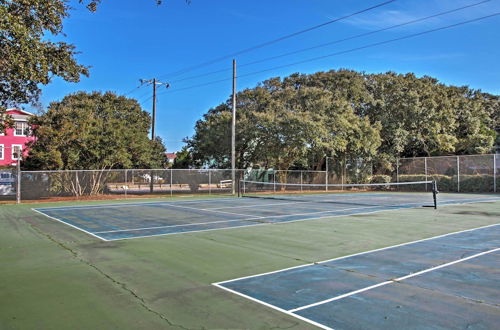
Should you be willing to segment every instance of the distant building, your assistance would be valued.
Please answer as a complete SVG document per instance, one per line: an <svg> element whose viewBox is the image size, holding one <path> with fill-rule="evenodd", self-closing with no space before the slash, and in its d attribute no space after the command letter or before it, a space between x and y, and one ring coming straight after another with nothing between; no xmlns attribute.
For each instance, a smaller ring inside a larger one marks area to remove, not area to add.
<svg viewBox="0 0 500 330"><path fill-rule="evenodd" d="M168 164L173 164L175 159L176 159L177 155L174 153L165 153L165 155L167 159Z"/></svg>
<svg viewBox="0 0 500 330"><path fill-rule="evenodd" d="M7 128L4 133L0 133L0 166L10 166L16 163L21 154L26 155L28 151L26 147L27 143L35 139L31 134L31 128L28 124L28 119L34 115L24 110L16 109L7 109L6 113L11 116L14 122L13 128Z"/></svg>

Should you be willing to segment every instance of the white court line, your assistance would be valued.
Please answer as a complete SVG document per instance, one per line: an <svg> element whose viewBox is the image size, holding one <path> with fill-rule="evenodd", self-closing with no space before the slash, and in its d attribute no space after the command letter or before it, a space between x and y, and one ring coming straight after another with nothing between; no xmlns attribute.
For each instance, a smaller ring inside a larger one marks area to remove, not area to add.
<svg viewBox="0 0 500 330"><path fill-rule="evenodd" d="M44 213L39 211L36 209L32 208L32 210L42 215L57 221L65 224L78 230L86 233L92 236L104 241L109 241L91 232L85 230L81 228L66 222L62 220L52 216L50 216Z"/></svg>
<svg viewBox="0 0 500 330"><path fill-rule="evenodd" d="M369 206L367 207L358 207L352 208L331 210L325 211L321 211L305 213L295 213L282 215L270 216L251 216L251 218L247 218L228 220L217 221L200 223L194 223L175 225L170 225L151 227L146 227L131 229L127 229L106 231L94 232L98 234L105 233L121 232L143 230L155 229L175 227L188 226L193 226L206 224L219 223L226 223L238 221L243 221L260 220L280 218L287 217L298 216L302 216L323 213L331 213L342 212L352 210L360 210L370 208L382 207L380 206ZM239 214L233 213L240 216L245 214ZM288 222L297 221L295 220L287 221ZM406 206L410 204L402 204ZM305 220L311 220L310 219L303 219ZM420 204L419 202L414 204ZM396 204L391 206L397 206ZM354 214L360 214L359 212ZM203 209L197 209L200 210L205 210ZM313 219L318 219L317 217Z"/></svg>
<svg viewBox="0 0 500 330"><path fill-rule="evenodd" d="M386 285L395 283L417 276L433 271L456 264L462 262L485 255L493 252L500 251L500 247L490 250L486 251L464 258L459 259L454 261L443 264L430 268L398 278L367 287L344 294L328 299L311 304L288 310L288 312L295 313L295 312L310 308L349 297L353 295L371 290Z"/></svg>
<svg viewBox="0 0 500 330"><path fill-rule="evenodd" d="M463 230L440 235L418 240L408 242L385 247L366 251L348 255L325 260L292 267L282 269L248 276L241 277L219 282L213 284L222 284L240 280L252 278L286 271L305 267L313 265L321 264L329 262L348 258L380 251L412 244L426 241L444 237L457 234L479 230L496 226L500 226L500 223L496 223L471 229Z"/></svg>
<svg viewBox="0 0 500 330"><path fill-rule="evenodd" d="M293 313L286 310L259 300L241 293L228 288L222 286L218 284L214 283L213 285L221 289L232 293L243 297L271 308L276 310L293 317L301 320L316 326L323 329L333 330L333 329L322 324L301 316Z"/></svg>
<svg viewBox="0 0 500 330"><path fill-rule="evenodd" d="M144 235L112 239L108 239L108 241L125 240L133 239L138 238L145 238L161 236L195 233L210 231L224 230L241 228L257 226L266 225L278 225L313 220L317 220L329 218L347 217L353 215L360 215L371 214L386 211L392 211L404 209L405 208L398 208L396 209L388 209L371 211L348 214L329 215L316 217L312 218L306 218L293 220L289 220L282 222L251 223L251 224L239 226L218 228L203 229L199 230L194 230L182 232L175 232ZM405 207L408 208L417 208L415 207ZM283 215L286 216L291 216L289 215Z"/></svg>
<svg viewBox="0 0 500 330"><path fill-rule="evenodd" d="M145 238L162 236L182 234L196 233L219 230L243 228L271 224L277 224L275 225L297 222L322 219L356 215L369 214L387 211L392 211L404 209L403 207L398 209L387 209L351 214L330 215L311 218L300 219L274 223L255 223L242 226L238 226L221 228L214 228L182 232L163 233L159 234L142 235L129 237L110 239L105 239L70 224L54 217L48 215L35 209L31 209L43 215L75 228L82 231L90 234L104 241L109 241L126 240L140 238ZM496 201L500 200L499 198L490 198L488 199L469 201L464 202L456 200L456 203L450 204L453 200L448 201L448 205L456 205L478 203ZM162 202L153 202L149 203L137 203L137 205L142 204L157 204ZM307 266L308 265L302 265L300 266L291 267L289 269ZM273 273L282 271L287 269L282 269L268 273ZM246 276L249 277L259 276L264 274L256 274L258 275ZM191 202L199 202L197 201L183 201L184 203ZM231 279L224 282L229 282L237 279ZM47 210L56 209L58 208L46 208ZM227 200L235 200L232 198L227 198ZM217 201L222 199L213 199ZM203 200L206 201L214 201L212 200ZM76 207L68 207L72 209ZM410 208L417 208L415 207L407 207ZM404 244L410 244L411 242ZM363 252L363 254L368 252ZM479 227L478 229L483 227Z"/></svg>
<svg viewBox="0 0 500 330"><path fill-rule="evenodd" d="M232 197L228 198L218 198L208 199L192 200L184 201L186 200L155 201L147 202L131 203L125 202L121 203L105 204L92 205L72 206L51 207L41 208L35 208L41 210L54 210L77 209L83 209L102 208L111 207L109 208L118 207L132 207L145 205L158 204L181 203L190 203L207 202L211 202L217 200L235 200L237 197Z"/></svg>

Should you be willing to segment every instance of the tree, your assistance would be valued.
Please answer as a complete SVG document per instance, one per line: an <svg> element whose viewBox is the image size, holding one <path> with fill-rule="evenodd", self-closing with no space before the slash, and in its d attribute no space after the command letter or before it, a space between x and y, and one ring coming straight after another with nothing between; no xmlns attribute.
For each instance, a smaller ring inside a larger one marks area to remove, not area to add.
<svg viewBox="0 0 500 330"><path fill-rule="evenodd" d="M110 172L109 169L134 168L158 168L165 165L165 148L160 138L149 140L150 117L148 113L142 110L136 100L130 99L108 92L103 94L98 92L89 93L79 92L65 97L62 101L51 103L46 113L32 118L33 132L36 140L29 145L30 151L22 166L30 170L98 170L87 172L61 172L50 176L50 190L61 194L70 193L75 196L87 194L93 195L103 191L105 187L103 183L106 179L124 182L119 172ZM118 177L109 178L114 175Z"/></svg>
<svg viewBox="0 0 500 330"><path fill-rule="evenodd" d="M57 36L63 33L63 19L67 17L69 8L64 0L14 0L10 1L0 0L0 107L4 108L19 104L36 103L41 93L40 85L47 85L56 75L69 82L79 82L81 75L89 76L88 67L78 64L75 58L76 51L74 45L63 42L51 42L47 36Z"/></svg>
<svg viewBox="0 0 500 330"><path fill-rule="evenodd" d="M161 167L164 158L165 148L159 139L152 141L148 139L148 133L150 126L150 117L148 113L142 110L136 100L130 99L107 92L103 94L98 92L89 93L79 92L65 97L62 101L51 103L46 113L33 119L35 142L31 145L29 154L23 165L27 169L53 170L84 169L141 168Z"/></svg>
<svg viewBox="0 0 500 330"><path fill-rule="evenodd" d="M372 162L382 172L391 170L396 157L406 157L489 152L493 145L499 125L500 102L498 96L487 94L465 87L444 86L434 78L426 76L419 78L411 73L403 75L390 72L383 74L368 74L345 70L333 71L310 74L294 74L283 79L272 78L263 82L253 89L247 89L238 93L236 139L237 166L241 168L258 167L286 170L293 168L325 170L325 156L333 157L343 165L335 170L343 172L349 163L356 169L357 179L362 180L359 169L369 164L369 174ZM230 151L231 99L208 111L196 124L194 137L186 140L186 148L190 151L196 166L209 166L226 168L230 166Z"/></svg>

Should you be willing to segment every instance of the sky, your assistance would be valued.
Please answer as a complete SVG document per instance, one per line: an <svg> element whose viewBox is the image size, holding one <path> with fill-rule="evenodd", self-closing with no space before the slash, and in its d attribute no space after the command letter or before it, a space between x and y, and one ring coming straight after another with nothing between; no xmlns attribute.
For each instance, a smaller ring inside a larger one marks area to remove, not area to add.
<svg viewBox="0 0 500 330"><path fill-rule="evenodd" d="M90 67L90 77L83 77L79 83L68 83L57 77L48 85L42 86L41 109L46 109L49 104L77 91L111 91L138 100L144 110L152 111L152 86L140 85L139 80L157 78L171 87L157 86L157 111L156 132L164 141L168 152L178 152L184 144L182 140L193 135L195 123L211 108L224 102L232 96L232 58L237 62L237 91L255 87L258 83L273 77L285 77L293 73L311 73L345 68L370 73L393 71L399 73L413 72L418 76L429 75L448 85L465 85L493 94L500 94L500 15L413 37L368 47L370 45L479 18L500 12L500 0L491 0L463 10L341 42L335 41L401 24L443 12L478 3L483 0L399 0L247 52L242 51L352 14L383 3L388 0L192 0L189 4L182 0L163 0L163 5L157 6L155 0L103 0L94 14L90 12L76 0L72 0L70 15L64 22L64 35L56 38L75 45L79 53L76 57L79 63ZM268 58L288 53L294 54L273 59ZM209 65L199 65L223 58ZM26 106L27 111L39 111ZM307 51L296 52L307 48L314 48Z"/></svg>

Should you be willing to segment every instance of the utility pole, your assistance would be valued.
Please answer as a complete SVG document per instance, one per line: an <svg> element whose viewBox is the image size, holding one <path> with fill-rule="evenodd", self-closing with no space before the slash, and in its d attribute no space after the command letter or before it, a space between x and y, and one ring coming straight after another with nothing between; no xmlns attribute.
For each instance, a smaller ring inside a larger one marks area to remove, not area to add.
<svg viewBox="0 0 500 330"><path fill-rule="evenodd" d="M231 145L231 157L232 179L232 194L235 195L236 177L236 164L235 137L236 131L235 133L236 121L236 61L237 60L233 59L233 69L232 90L233 94L232 95L232 122Z"/></svg>
<svg viewBox="0 0 500 330"><path fill-rule="evenodd" d="M169 83L165 83L159 82L156 78L152 78L154 79L146 80L141 79L139 80L141 84L151 84L153 87L153 96L152 117L151 138L151 140L155 140L155 132L156 112L156 87L157 85L161 86L165 86L167 88L171 87Z"/></svg>
<svg viewBox="0 0 500 330"><path fill-rule="evenodd" d="M141 85L146 84L151 84L153 87L153 102L152 113L151 134L151 139L153 142L156 138L155 132L156 110L156 87L157 85L164 86L167 88L171 87L169 83L164 83L160 82L155 78L148 80L139 79ZM153 193L154 189L154 180L155 176L153 171L151 171L150 176L150 193Z"/></svg>

